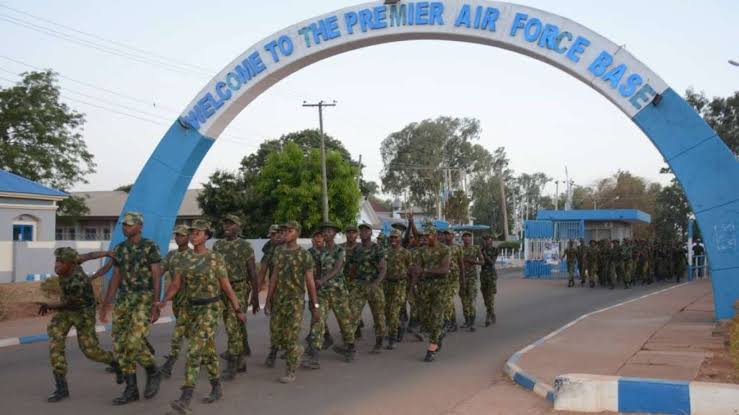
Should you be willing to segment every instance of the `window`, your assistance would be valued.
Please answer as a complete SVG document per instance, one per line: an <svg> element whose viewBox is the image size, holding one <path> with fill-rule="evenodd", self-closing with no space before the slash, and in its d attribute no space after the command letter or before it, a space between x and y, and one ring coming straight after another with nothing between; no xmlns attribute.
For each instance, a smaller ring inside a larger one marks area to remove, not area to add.
<svg viewBox="0 0 739 415"><path fill-rule="evenodd" d="M97 229L95 228L89 228L89 227L84 229L84 234L85 240L97 240Z"/></svg>
<svg viewBox="0 0 739 415"><path fill-rule="evenodd" d="M34 230L34 226L29 224L13 224L13 241L33 241Z"/></svg>
<svg viewBox="0 0 739 415"><path fill-rule="evenodd" d="M110 240L111 238L111 232L110 228L104 228L103 231L103 240Z"/></svg>
<svg viewBox="0 0 739 415"><path fill-rule="evenodd" d="M64 229L62 228L56 228L55 233L55 239L58 240L64 240Z"/></svg>
<svg viewBox="0 0 739 415"><path fill-rule="evenodd" d="M76 234L76 229L74 228L69 228L68 231L68 239L71 240L75 240L77 239Z"/></svg>

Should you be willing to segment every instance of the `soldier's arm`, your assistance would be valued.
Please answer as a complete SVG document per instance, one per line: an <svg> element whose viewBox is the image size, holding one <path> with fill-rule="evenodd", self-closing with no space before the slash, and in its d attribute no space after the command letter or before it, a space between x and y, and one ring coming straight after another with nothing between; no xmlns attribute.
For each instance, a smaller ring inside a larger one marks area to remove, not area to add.
<svg viewBox="0 0 739 415"><path fill-rule="evenodd" d="M99 312L99 318L101 322L106 323L107 321L107 314L110 307L120 284L121 278L120 269L118 266L114 266L113 275L109 284L107 292L102 305Z"/></svg>
<svg viewBox="0 0 739 415"><path fill-rule="evenodd" d="M270 278L270 282L266 299L265 306L265 310L264 310L267 315L271 312L271 301L277 286L277 278L279 265L273 265L273 269Z"/></svg>
<svg viewBox="0 0 739 415"><path fill-rule="evenodd" d="M431 277L440 276L448 274L449 270L450 259L448 254L444 256L439 267L435 268L427 269L423 270L424 275Z"/></svg>
<svg viewBox="0 0 739 415"><path fill-rule="evenodd" d="M253 289L251 295L251 304L253 313L256 314L260 310L259 303L259 280L257 275L254 255L251 255L247 262L247 271L249 275Z"/></svg>
<svg viewBox="0 0 739 415"><path fill-rule="evenodd" d="M332 279L336 277L340 269L343 267L344 263L344 257L342 256L335 264L333 268L327 273L327 275L321 278L322 282L322 284L324 284Z"/></svg>
<svg viewBox="0 0 739 415"><path fill-rule="evenodd" d="M160 298L161 294L161 275L162 273L161 264L157 262L150 265L151 272L153 281L153 298L156 300Z"/></svg>
<svg viewBox="0 0 739 415"><path fill-rule="evenodd" d="M383 256L380 260L378 265L379 273L377 280L376 280L374 285L379 286L385 278L386 276L386 269L387 271L386 261L384 257Z"/></svg>
<svg viewBox="0 0 739 415"><path fill-rule="evenodd" d="M230 303L234 312L238 314L242 312L240 303L227 277L223 277L218 279L219 284L221 289Z"/></svg>
<svg viewBox="0 0 739 415"><path fill-rule="evenodd" d="M174 277L172 281L168 286L161 303L163 305L172 300L176 294L180 290L182 283L182 278L180 272L175 272Z"/></svg>
<svg viewBox="0 0 739 415"><path fill-rule="evenodd" d="M305 272L305 282L309 297L313 304L319 304L318 301L317 292L314 279L312 267Z"/></svg>
<svg viewBox="0 0 739 415"><path fill-rule="evenodd" d="M263 256L263 260L260 263L260 265L258 273L258 289L261 291L267 276L267 270L268 268Z"/></svg>
<svg viewBox="0 0 739 415"><path fill-rule="evenodd" d="M113 262L114 261L110 260L105 263L106 264L94 273L92 275L90 278L91 281L96 279L108 273L112 267L113 266Z"/></svg>
<svg viewBox="0 0 739 415"><path fill-rule="evenodd" d="M458 255L457 261L459 266L460 271L459 272L459 282L460 286L463 286L465 281L465 269L464 256L462 255Z"/></svg>
<svg viewBox="0 0 739 415"><path fill-rule="evenodd" d="M107 257L112 257L112 251L97 251L79 255L76 263L81 264L87 261Z"/></svg>

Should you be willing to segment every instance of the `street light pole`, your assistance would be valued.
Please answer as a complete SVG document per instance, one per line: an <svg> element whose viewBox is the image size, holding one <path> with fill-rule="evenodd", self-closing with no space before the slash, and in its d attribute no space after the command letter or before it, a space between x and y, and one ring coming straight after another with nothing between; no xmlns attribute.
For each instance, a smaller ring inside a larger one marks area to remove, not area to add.
<svg viewBox="0 0 739 415"><path fill-rule="evenodd" d="M320 101L316 104L310 104L304 101L303 106L304 107L318 108L319 116L320 138L321 171L322 181L322 193L323 205L322 214L324 223L329 221L329 209L327 185L326 158L325 139L323 121L323 107L334 107L337 105L336 101L329 103L325 103L324 101Z"/></svg>

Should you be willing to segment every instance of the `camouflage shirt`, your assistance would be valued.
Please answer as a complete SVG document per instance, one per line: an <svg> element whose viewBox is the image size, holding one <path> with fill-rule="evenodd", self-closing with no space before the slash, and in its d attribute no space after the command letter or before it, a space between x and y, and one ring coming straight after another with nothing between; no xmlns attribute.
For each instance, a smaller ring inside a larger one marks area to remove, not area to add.
<svg viewBox="0 0 739 415"><path fill-rule="evenodd" d="M153 290L153 281L151 269L151 265L162 262L158 247L153 241L143 238L137 243L130 243L127 241L122 242L113 249L113 257L114 265L119 268L121 279L119 289L122 293L135 292L144 292Z"/></svg>
<svg viewBox="0 0 739 415"><path fill-rule="evenodd" d="M370 247L365 247L360 244L355 247L351 256L348 261L354 271L354 273L356 280L361 281L370 282L378 278L380 269L379 268L380 263L384 258L384 253L382 248L376 243L371 243Z"/></svg>
<svg viewBox="0 0 739 415"><path fill-rule="evenodd" d="M449 272L450 278L459 277L460 270L459 262L464 260L464 252L461 246L454 244L448 246L450 249L450 270Z"/></svg>
<svg viewBox="0 0 739 415"><path fill-rule="evenodd" d="M285 248L277 250L274 255L274 265L277 271L277 290L276 294L281 297L285 297L303 300L305 293L305 273L313 270L314 266L313 260L310 254L304 249L300 247L296 249L289 249Z"/></svg>
<svg viewBox="0 0 739 415"><path fill-rule="evenodd" d="M471 245L466 247L464 246L461 247L465 261L477 261L482 260L482 256L481 251L479 246L475 245ZM475 274L476 270L476 265L472 265L466 262L465 263L465 275L471 275Z"/></svg>
<svg viewBox="0 0 739 415"><path fill-rule="evenodd" d="M402 247L398 247L397 249L391 247L386 251L387 271L386 280L404 280L408 278L408 271L412 263L412 254L406 249Z"/></svg>
<svg viewBox="0 0 739 415"><path fill-rule="evenodd" d="M434 247L428 246L421 247L417 250L416 261L416 265L419 266L422 270L426 270L438 268L442 263L445 258L450 258L451 254L451 251L449 247L441 243L437 243Z"/></svg>
<svg viewBox="0 0 739 415"><path fill-rule="evenodd" d="M249 281L247 264L250 259L254 257L254 251L248 241L240 238L232 240L221 239L217 241L213 246L212 250L222 255L224 259L228 273L229 282L240 282L245 280Z"/></svg>
<svg viewBox="0 0 739 415"><path fill-rule="evenodd" d="M489 246L491 247L482 248L481 252L488 258L490 262L486 261L482 266L482 271L491 271L495 272L495 264L497 260L499 253L499 249L493 246Z"/></svg>
<svg viewBox="0 0 739 415"><path fill-rule="evenodd" d="M565 249L564 254L565 257L568 263L574 264L576 260L577 256L577 251L574 247L572 248L569 247Z"/></svg>
<svg viewBox="0 0 739 415"><path fill-rule="evenodd" d="M162 273L168 275L167 283L171 283L175 277L175 273L181 270L182 265L186 263L188 256L193 252L189 248L183 251L175 250L169 251L162 261ZM185 286L183 285L175 296L173 302L175 306L183 305L186 298L184 293Z"/></svg>
<svg viewBox="0 0 739 415"><path fill-rule="evenodd" d="M590 268L594 269L598 267L598 263L599 253L597 246L590 246L587 248L587 252L586 254L587 260L589 267Z"/></svg>
<svg viewBox="0 0 739 415"><path fill-rule="evenodd" d="M340 246L334 245L331 247L325 247L320 252L320 256L321 278L329 274L334 268L338 262L345 261L345 250ZM320 288L338 286L344 282L343 266L338 271L336 275L324 285Z"/></svg>
<svg viewBox="0 0 739 415"><path fill-rule="evenodd" d="M185 292L187 300L197 300L210 299L221 295L220 279L228 278L227 268L223 257L219 254L211 250L201 254L192 253L188 255L181 261L179 270L183 283L187 288Z"/></svg>
<svg viewBox="0 0 739 415"><path fill-rule="evenodd" d="M313 259L314 263L314 278L317 279L321 278L321 263L320 259L321 251L315 248L316 247L312 247L307 250Z"/></svg>
<svg viewBox="0 0 739 415"><path fill-rule="evenodd" d="M78 310L95 307L96 302L91 282L81 267L78 266L70 276L64 277L60 276L59 281L61 292L61 302L68 305L70 308Z"/></svg>

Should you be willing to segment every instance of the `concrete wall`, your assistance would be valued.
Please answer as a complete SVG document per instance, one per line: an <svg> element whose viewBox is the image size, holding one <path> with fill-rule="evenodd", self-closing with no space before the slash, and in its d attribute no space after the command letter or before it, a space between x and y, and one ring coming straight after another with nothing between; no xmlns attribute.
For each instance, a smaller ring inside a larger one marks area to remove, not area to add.
<svg viewBox="0 0 739 415"><path fill-rule="evenodd" d="M40 241L48 240L52 242L55 238L56 207L52 206L46 207L47 206L30 208L20 206L18 207L4 207L0 208L0 241L13 241L12 228L13 221L24 215L32 220L23 219L23 221L33 221L36 227L35 232L35 240Z"/></svg>

